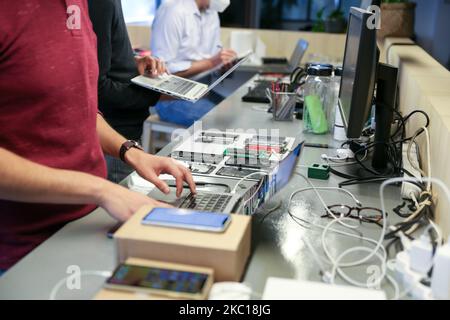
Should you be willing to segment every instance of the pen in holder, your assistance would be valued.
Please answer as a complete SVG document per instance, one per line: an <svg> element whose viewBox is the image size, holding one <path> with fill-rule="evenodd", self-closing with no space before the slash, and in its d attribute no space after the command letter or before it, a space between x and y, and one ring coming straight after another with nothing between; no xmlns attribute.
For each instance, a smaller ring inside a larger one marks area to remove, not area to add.
<svg viewBox="0 0 450 320"><path fill-rule="evenodd" d="M266 91L266 95L270 102L270 107L273 112L273 117L275 121L293 121L293 117L295 109L296 103L296 93L288 92L275 91L268 89Z"/></svg>

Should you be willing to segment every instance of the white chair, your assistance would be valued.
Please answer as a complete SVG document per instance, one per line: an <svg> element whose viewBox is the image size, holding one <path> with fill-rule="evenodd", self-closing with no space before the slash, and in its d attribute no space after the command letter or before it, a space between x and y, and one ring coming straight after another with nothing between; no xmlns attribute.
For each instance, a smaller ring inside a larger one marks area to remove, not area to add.
<svg viewBox="0 0 450 320"><path fill-rule="evenodd" d="M144 151L151 154L155 154L158 150L163 148L169 143L173 132L178 129L186 129L185 127L175 124L161 121L157 113L149 116L144 123L143 126L142 144Z"/></svg>

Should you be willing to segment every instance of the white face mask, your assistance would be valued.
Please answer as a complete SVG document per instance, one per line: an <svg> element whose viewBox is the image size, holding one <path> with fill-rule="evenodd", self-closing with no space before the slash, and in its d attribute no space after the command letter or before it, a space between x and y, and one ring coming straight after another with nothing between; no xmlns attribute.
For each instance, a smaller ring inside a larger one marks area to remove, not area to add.
<svg viewBox="0 0 450 320"><path fill-rule="evenodd" d="M224 12L230 4L230 0L210 0L210 4L209 8L220 13Z"/></svg>

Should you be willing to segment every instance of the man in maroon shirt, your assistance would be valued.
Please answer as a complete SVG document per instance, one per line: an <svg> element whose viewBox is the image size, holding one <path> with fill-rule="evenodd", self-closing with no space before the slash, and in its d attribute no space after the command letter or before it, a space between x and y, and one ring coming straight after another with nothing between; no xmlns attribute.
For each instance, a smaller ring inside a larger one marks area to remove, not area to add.
<svg viewBox="0 0 450 320"><path fill-rule="evenodd" d="M125 151L126 139L114 131L98 113L97 96L98 69L96 39L89 17L86 0L58 0L48 1L34 0L12 1L0 0L0 269L7 269L67 223L84 216L99 206L105 209L112 217L124 222L143 205L167 206L156 201L105 180L106 172L103 153L119 158L119 150ZM136 148L131 148L121 157L143 177L152 182L164 192L168 192L168 186L157 177L162 173L168 173L176 177L178 193L181 193L183 181L187 181L195 193L195 185L188 170L178 165L170 159L149 155Z"/></svg>

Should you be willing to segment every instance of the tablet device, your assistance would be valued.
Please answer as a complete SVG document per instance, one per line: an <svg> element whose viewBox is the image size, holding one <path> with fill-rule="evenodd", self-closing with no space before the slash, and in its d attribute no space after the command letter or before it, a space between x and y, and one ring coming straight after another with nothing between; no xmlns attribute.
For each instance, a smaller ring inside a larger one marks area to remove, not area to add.
<svg viewBox="0 0 450 320"><path fill-rule="evenodd" d="M230 223L231 219L231 215L228 214L189 210L173 208L155 208L146 216L142 219L142 224L148 225L168 227L214 232L224 232Z"/></svg>

